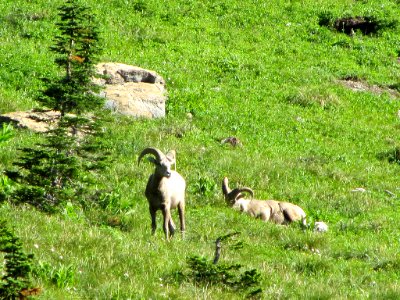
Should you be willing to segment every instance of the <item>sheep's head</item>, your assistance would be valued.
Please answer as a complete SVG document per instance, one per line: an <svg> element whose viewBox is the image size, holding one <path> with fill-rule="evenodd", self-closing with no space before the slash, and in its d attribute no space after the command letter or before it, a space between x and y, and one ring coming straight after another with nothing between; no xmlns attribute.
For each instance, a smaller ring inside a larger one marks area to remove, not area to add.
<svg viewBox="0 0 400 300"><path fill-rule="evenodd" d="M236 188L232 190L229 188L228 182L228 178L224 177L222 184L222 191L224 195L225 201L226 201L228 205L234 205L237 200L244 197L243 193L249 193L253 198L254 194L254 193L252 189L247 187L237 188Z"/></svg>
<svg viewBox="0 0 400 300"><path fill-rule="evenodd" d="M161 151L159 149L153 148L145 148L141 153L139 156L138 161L138 165L144 156L148 154L151 154L155 157L150 157L149 160L151 162L156 166L155 173L157 175L161 177L167 177L167 178L171 176L171 166L176 163L175 162L175 154L176 154L174 150L169 151L166 155Z"/></svg>

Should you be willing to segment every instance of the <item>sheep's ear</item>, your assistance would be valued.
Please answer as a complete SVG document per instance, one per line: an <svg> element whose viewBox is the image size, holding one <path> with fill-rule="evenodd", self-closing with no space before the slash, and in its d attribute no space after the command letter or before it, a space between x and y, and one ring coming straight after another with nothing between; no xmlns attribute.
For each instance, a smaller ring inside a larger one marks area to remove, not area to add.
<svg viewBox="0 0 400 300"><path fill-rule="evenodd" d="M166 158L170 161L171 165L174 165L174 169L176 172L176 151L174 150L169 151L166 155Z"/></svg>
<svg viewBox="0 0 400 300"><path fill-rule="evenodd" d="M166 155L167 159L172 163L175 163L176 159L176 151L174 150L169 151Z"/></svg>

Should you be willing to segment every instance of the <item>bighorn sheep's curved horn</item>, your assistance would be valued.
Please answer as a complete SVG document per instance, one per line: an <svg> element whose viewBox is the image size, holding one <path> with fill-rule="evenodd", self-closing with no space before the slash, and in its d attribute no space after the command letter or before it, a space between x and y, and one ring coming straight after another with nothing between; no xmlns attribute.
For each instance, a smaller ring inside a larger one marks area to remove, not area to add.
<svg viewBox="0 0 400 300"><path fill-rule="evenodd" d="M249 188L246 187L242 188L236 188L234 189L225 196L231 201L235 201L243 197L242 193L244 192L248 192L253 196L254 194L252 190Z"/></svg>
<svg viewBox="0 0 400 300"><path fill-rule="evenodd" d="M228 185L228 178L226 177L225 176L222 182L222 190L225 197L229 196L228 195L231 191L231 190Z"/></svg>
<svg viewBox="0 0 400 300"><path fill-rule="evenodd" d="M165 156L163 152L156 148L148 147L150 148L145 148L141 153L138 159L138 164L139 164L142 157L148 154L151 154L155 156L158 161L161 161L164 156Z"/></svg>
<svg viewBox="0 0 400 300"><path fill-rule="evenodd" d="M250 194L252 198L254 197L254 193L252 189L248 187L245 187L237 189L238 191L238 193L235 198L235 200L237 196L244 192L246 192Z"/></svg>

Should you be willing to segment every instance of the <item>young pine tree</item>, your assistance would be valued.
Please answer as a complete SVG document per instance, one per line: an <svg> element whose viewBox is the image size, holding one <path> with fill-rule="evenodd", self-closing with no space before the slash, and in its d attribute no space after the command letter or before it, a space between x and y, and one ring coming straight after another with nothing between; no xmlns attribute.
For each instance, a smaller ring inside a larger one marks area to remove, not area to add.
<svg viewBox="0 0 400 300"><path fill-rule="evenodd" d="M50 49L58 55L54 62L60 67L62 72L59 78L51 79L45 79L48 88L38 97L38 101L48 107L61 112L62 118L65 114L73 112L79 114L99 108L103 103L103 99L95 94L100 91L100 87L92 82L92 78L96 76L95 65L98 61L97 58L101 51L99 44L99 35L94 17L90 12L89 8L81 5L77 0L67 0L65 4L59 8L60 21L56 25L58 26L60 34L56 36L54 45Z"/></svg>
<svg viewBox="0 0 400 300"><path fill-rule="evenodd" d="M102 153L101 136L102 132L100 118L84 116L85 112L93 112L102 105L103 99L96 94L101 89L91 81L95 74L94 64L97 60L97 56L100 52L98 32L95 25L93 16L88 8L83 6L76 0L67 0L65 4L59 8L60 20L57 24L60 34L55 37L55 42L51 49L58 55L54 62L61 68L60 77L45 79L46 87L37 100L49 108L60 111L60 119L56 127L51 130L46 134L43 142L39 142L34 148L23 148L21 158L13 164L18 170L7 172L8 176L20 184L13 198L15 202L22 202L31 204L44 211L51 212L57 211L67 201L82 205L88 205L85 197L88 193L91 181L91 173L105 166L104 162L107 157L106 153Z"/></svg>
<svg viewBox="0 0 400 300"><path fill-rule="evenodd" d="M31 275L33 255L28 255L23 252L22 243L8 227L4 220L0 220L0 254L4 255L2 275L0 278L0 299L23 299L23 293L31 294L35 289L31 289L31 280L30 275Z"/></svg>

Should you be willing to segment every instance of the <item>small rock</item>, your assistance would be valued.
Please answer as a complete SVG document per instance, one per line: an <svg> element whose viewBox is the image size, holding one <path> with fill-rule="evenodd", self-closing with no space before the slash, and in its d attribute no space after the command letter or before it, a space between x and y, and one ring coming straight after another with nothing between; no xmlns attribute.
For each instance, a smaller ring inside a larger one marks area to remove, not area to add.
<svg viewBox="0 0 400 300"><path fill-rule="evenodd" d="M366 189L365 189L361 187L357 188L354 189L350 191L352 192L359 192L363 193L366 192Z"/></svg>
<svg viewBox="0 0 400 300"><path fill-rule="evenodd" d="M315 222L314 227L314 231L317 232L327 232L328 230L328 226L325 222L319 221L317 222Z"/></svg>
<svg viewBox="0 0 400 300"><path fill-rule="evenodd" d="M234 137L230 137L223 139L221 142L221 144L228 143L233 146L237 146L241 145L241 142L238 138Z"/></svg>

